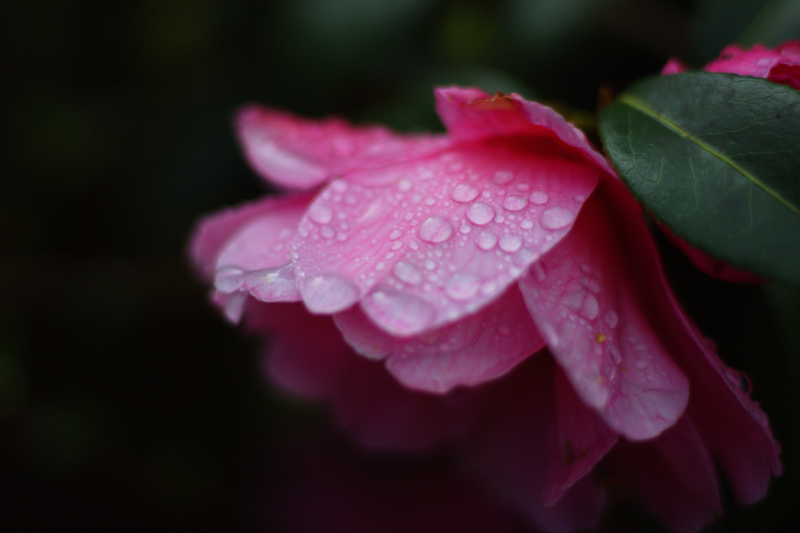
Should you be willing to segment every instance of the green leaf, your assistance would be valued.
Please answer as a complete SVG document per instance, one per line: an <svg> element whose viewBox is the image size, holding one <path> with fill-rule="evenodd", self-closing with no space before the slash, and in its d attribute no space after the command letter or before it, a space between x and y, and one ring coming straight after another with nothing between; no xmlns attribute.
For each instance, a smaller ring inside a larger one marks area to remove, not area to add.
<svg viewBox="0 0 800 533"><path fill-rule="evenodd" d="M647 79L633 86L599 114L599 132L607 153L631 191L655 217L691 244L734 266L751 271L761 276L800 285L800 91L758 78L716 73L687 73Z"/></svg>

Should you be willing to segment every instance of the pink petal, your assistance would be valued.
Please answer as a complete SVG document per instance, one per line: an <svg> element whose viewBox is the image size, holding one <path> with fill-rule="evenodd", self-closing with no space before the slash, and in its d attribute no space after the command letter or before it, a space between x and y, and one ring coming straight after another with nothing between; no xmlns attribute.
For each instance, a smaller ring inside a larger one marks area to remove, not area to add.
<svg viewBox="0 0 800 533"><path fill-rule="evenodd" d="M554 389L555 401L555 421L550 444L551 470L543 497L544 506L553 506L575 483L592 470L595 464L614 446L619 436L609 428L596 412L588 408L578 396L561 369L556 369Z"/></svg>
<svg viewBox="0 0 800 533"><path fill-rule="evenodd" d="M575 149L576 153L596 164L611 175L616 176L605 158L592 147L583 132L568 122L560 115L550 108L535 102L528 101L518 94L489 96L478 89L451 87L435 89L437 112L452 138L476 140L496 136L528 135L533 136L554 137L566 145Z"/></svg>
<svg viewBox="0 0 800 533"><path fill-rule="evenodd" d="M715 517L722 513L722 509L714 465L699 435L688 417L683 417L676 425L663 432L657 439L641 443L620 442L609 457L613 470L625 481L625 487L631 496L639 500L674 532L681 533L694 533Z"/></svg>
<svg viewBox="0 0 800 533"><path fill-rule="evenodd" d="M662 69L661 74L662 76L676 74L685 72L688 70L685 64L679 59L674 57L670 57L668 61Z"/></svg>
<svg viewBox="0 0 800 533"><path fill-rule="evenodd" d="M301 223L292 250L304 300L312 313L338 313L360 300L363 309L374 322L391 335L407 337L442 326L476 311L501 294L529 265L558 242L570 228L577 213L597 182L599 171L593 166L564 161L557 143L506 139L463 144L442 154L370 171L353 172L334 182L317 197Z"/></svg>
<svg viewBox="0 0 800 533"><path fill-rule="evenodd" d="M636 274L629 279L645 297L641 302L648 310L649 322L657 331L668 352L691 381L692 390L687 412L704 442L721 465L731 482L736 498L743 503L753 503L765 494L772 474L779 475L782 470L778 457L779 446L772 437L766 414L741 390L739 374L725 366L716 354L711 344L700 335L681 309L668 287L653 244L645 226L625 219L626 212L639 209L632 198L618 183L605 179L595 193L601 195L607 207L607 218L612 219L622 216L615 224L628 229L618 234L630 243L629 250L638 252L626 256Z"/></svg>
<svg viewBox="0 0 800 533"><path fill-rule="evenodd" d="M294 270L288 255L291 241L311 199L309 194L286 198L270 198L258 204L263 210L259 213L254 213L229 236L217 254L215 277L215 288L219 294L232 294L236 292L248 292L258 299L265 301L296 301L300 299L300 294L297 288Z"/></svg>
<svg viewBox="0 0 800 533"><path fill-rule="evenodd" d="M422 335L403 339L392 337L375 326L359 308L352 308L333 317L348 343L358 352L370 357L387 359L387 368L403 384L412 389L444 394L456 386L473 386L502 375L518 363L544 346L544 342L532 321L518 290L512 287L506 293L477 312L456 323L430 331Z"/></svg>
<svg viewBox="0 0 800 533"><path fill-rule="evenodd" d="M800 61L795 60L791 63L778 62L769 72L767 79L771 81L789 86L800 91Z"/></svg>
<svg viewBox="0 0 800 533"><path fill-rule="evenodd" d="M441 136L427 135L405 135L395 134L383 127L377 126L353 127L344 120L333 118L317 121L300 118L290 114L253 105L242 109L237 116L236 125L240 140L249 161L255 170L272 182L295 189L306 189L318 186L333 176L354 168L375 167L437 151L450 144L449 140Z"/></svg>
<svg viewBox="0 0 800 533"><path fill-rule="evenodd" d="M329 402L340 425L352 434L365 447L378 449L411 451L425 449L464 435L482 415L480 395L468 397L458 391L446 396L424 394L411 391L398 384L379 362L369 361L355 354L343 340L330 317L310 315L300 304L265 304L251 300L245 316L247 328L263 333L273 333L266 357L267 369L272 379L285 389L303 397L322 398Z"/></svg>
<svg viewBox="0 0 800 533"><path fill-rule="evenodd" d="M189 248L191 258L204 277L212 279L217 267L217 259L221 250L233 233L252 220L264 216L268 216L275 210L281 211L285 209L292 211L296 205L310 202L310 196L296 196L289 199L269 197L235 207L225 209L201 219L194 229Z"/></svg>
<svg viewBox="0 0 800 533"><path fill-rule="evenodd" d="M557 370L551 357L544 355L527 359L513 372L495 382L484 386L494 393L491 410L486 413L486 423L464 449L464 456L468 466L484 479L503 498L512 502L526 513L531 522L543 530L551 532L565 532L593 528L599 519L605 500L604 492L593 481L590 476L585 476L574 484L555 505L548 507L541 505L544 498L548 473L552 471L552 447L548 439L555 418L553 379Z"/></svg>
<svg viewBox="0 0 800 533"><path fill-rule="evenodd" d="M520 287L536 324L548 342L549 347L584 402L596 409L611 428L633 440L650 439L675 423L682 414L689 398L689 381L672 360L662 337L651 325L647 292L651 289L636 282L640 275L631 258L650 242L635 203L624 206L625 212L605 204L600 188L619 185L614 179L602 180L600 187L584 207L573 230L520 281ZM634 236L642 237L643 241L634 240ZM631 228L639 228L638 236Z"/></svg>
<svg viewBox="0 0 800 533"><path fill-rule="evenodd" d="M744 50L739 46L734 44L726 47L721 53L719 58L711 62L702 69L708 72L720 72L766 78L771 68L779 62L782 57L779 53L766 49L761 44L756 44L749 50Z"/></svg>

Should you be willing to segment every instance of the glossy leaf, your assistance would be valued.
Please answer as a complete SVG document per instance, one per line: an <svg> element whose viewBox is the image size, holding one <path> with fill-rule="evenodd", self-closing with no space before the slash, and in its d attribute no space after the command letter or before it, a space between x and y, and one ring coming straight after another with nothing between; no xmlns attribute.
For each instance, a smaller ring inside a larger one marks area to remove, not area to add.
<svg viewBox="0 0 800 533"><path fill-rule="evenodd" d="M734 266L751 271L763 277L800 284L800 91L757 78L715 73L689 73L647 79L633 86L600 114L599 131L607 153L631 191L655 217L691 244Z"/></svg>

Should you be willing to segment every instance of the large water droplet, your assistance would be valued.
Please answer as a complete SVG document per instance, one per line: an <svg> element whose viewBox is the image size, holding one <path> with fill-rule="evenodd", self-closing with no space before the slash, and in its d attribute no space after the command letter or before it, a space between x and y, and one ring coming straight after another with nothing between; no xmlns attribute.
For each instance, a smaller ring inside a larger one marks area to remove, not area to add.
<svg viewBox="0 0 800 533"><path fill-rule="evenodd" d="M416 266L401 261L395 264L393 271L397 278L406 283L414 285L421 283L423 279L422 273Z"/></svg>
<svg viewBox="0 0 800 533"><path fill-rule="evenodd" d="M468 219L475 224L480 225L488 224L494 217L495 213L494 209L488 204L482 202L478 202L471 205L467 210L466 214Z"/></svg>
<svg viewBox="0 0 800 533"><path fill-rule="evenodd" d="M310 207L307 213L309 218L313 221L319 224L325 224L329 223L332 219L333 213L332 209L324 205L320 204L315 204Z"/></svg>
<svg viewBox="0 0 800 533"><path fill-rule="evenodd" d="M226 294L232 293L240 289L244 283L245 279L243 270L237 267L230 266L226 266L217 270L215 274L215 288L219 293Z"/></svg>
<svg viewBox="0 0 800 533"><path fill-rule="evenodd" d="M247 286L254 297L262 301L272 302L277 301L297 301L301 299L300 291L298 291L295 270L293 264L289 264L278 267L269 268L252 272L247 277L245 286Z"/></svg>
<svg viewBox="0 0 800 533"><path fill-rule="evenodd" d="M399 238L402 234L403 232L399 229L395 229L390 233L389 238L390 240L394 240Z"/></svg>
<svg viewBox="0 0 800 533"><path fill-rule="evenodd" d="M364 299L362 303L363 308L373 321L389 333L405 336L413 335L421 332L434 321L436 314L435 308L429 303L405 292L401 292L390 288L381 288L375 290Z"/></svg>
<svg viewBox="0 0 800 533"><path fill-rule="evenodd" d="M554 230L566 227L573 222L575 215L569 210L559 206L548 208L543 212L540 218L540 224L545 229Z"/></svg>
<svg viewBox="0 0 800 533"><path fill-rule="evenodd" d="M340 275L333 273L320 273L304 279L301 290L306 307L313 313L324 314L336 313L349 307L358 301L360 294L358 287L350 280Z"/></svg>
<svg viewBox="0 0 800 533"><path fill-rule="evenodd" d="M398 182L397 186L400 191L405 192L409 191L410 190L412 186L412 182L410 180L406 179L402 179Z"/></svg>
<svg viewBox="0 0 800 533"><path fill-rule="evenodd" d="M450 194L451 198L456 202L465 203L474 200L479 194L478 188L466 183L462 183L453 188Z"/></svg>
<svg viewBox="0 0 800 533"><path fill-rule="evenodd" d="M427 242L436 243L440 243L445 241L451 237L454 231L452 225L448 219L438 215L434 215L427 218L419 227L418 234L421 239Z"/></svg>
<svg viewBox="0 0 800 533"><path fill-rule="evenodd" d="M584 300L581 310L580 315L589 320L594 320L598 316L599 312L599 304L597 299L591 294L587 294Z"/></svg>
<svg viewBox="0 0 800 533"><path fill-rule="evenodd" d="M444 288L447 295L456 300L466 300L474 296L480 286L480 279L476 274L470 273L456 273L449 278L445 283Z"/></svg>
<svg viewBox="0 0 800 533"><path fill-rule="evenodd" d="M504 234L499 241L499 245L500 249L506 252L514 252L520 249L523 243L523 239L519 235L513 234Z"/></svg>
<svg viewBox="0 0 800 533"><path fill-rule="evenodd" d="M639 370L645 370L648 366L647 362L643 359L637 359L633 364L634 368L638 369Z"/></svg>
<svg viewBox="0 0 800 533"><path fill-rule="evenodd" d="M484 250L490 250L496 245L498 240L497 236L492 233L488 231L484 231L478 235L475 241L476 245L480 248Z"/></svg>
<svg viewBox="0 0 800 533"><path fill-rule="evenodd" d="M500 170L495 172L492 179L493 183L500 185L504 185L510 182L514 179L514 174L507 170Z"/></svg>
<svg viewBox="0 0 800 533"><path fill-rule="evenodd" d="M528 200L522 197L516 196L509 196L504 200L503 204L503 208L510 212L519 211L525 208L528 204Z"/></svg>
<svg viewBox="0 0 800 533"><path fill-rule="evenodd" d="M534 191L529 198L532 203L536 205L543 205L548 202L549 198L547 194L543 192L539 191Z"/></svg>

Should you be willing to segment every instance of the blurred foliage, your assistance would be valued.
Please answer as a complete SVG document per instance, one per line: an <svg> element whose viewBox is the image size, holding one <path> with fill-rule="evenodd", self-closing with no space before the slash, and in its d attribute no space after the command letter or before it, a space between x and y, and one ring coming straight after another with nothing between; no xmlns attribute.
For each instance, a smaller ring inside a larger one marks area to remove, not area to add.
<svg viewBox="0 0 800 533"><path fill-rule="evenodd" d="M1 531L142 530L155 524L177 530L209 531L270 530L259 519L264 486L279 483L270 450L281 448L285 434L326 423L321 409L285 400L263 384L258 347L222 322L206 301L205 290L186 264L184 244L195 220L204 213L258 196L265 189L241 158L229 124L233 111L253 100L313 117L333 113L408 130L440 128L433 113L431 89L434 84L477 84L488 91L519 92L572 112L593 113L601 85L613 93L660 68L671 54L701 65L733 39L776 41L797 34L797 2L689 0L423 0L365 1L145 0L29 0L0 6L0 68L2 72L0 185L0 496L7 510L0 515ZM702 278L664 243L665 256L682 298L728 362L747 372L782 444L787 474L775 483L772 496L754 508L734 508L712 531L783 531L787 522L797 524L799 417L797 340L789 338L800 322L797 295L781 287L733 287ZM610 511L609 530L640 530L650 524L622 508Z"/></svg>

